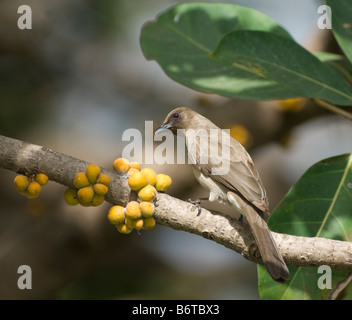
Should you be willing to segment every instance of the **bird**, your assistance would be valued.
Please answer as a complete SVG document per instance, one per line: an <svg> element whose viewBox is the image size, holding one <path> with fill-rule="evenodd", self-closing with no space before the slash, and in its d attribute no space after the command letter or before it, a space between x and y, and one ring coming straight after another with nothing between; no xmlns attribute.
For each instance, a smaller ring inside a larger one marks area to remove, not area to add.
<svg viewBox="0 0 352 320"><path fill-rule="evenodd" d="M268 219L270 215L268 198L261 179L252 159L244 147L236 140L206 117L187 107L178 107L170 112L154 134L158 134L168 129L175 135L184 135L189 161L192 165L193 172L200 185L210 192L208 200L227 204L234 207L245 219L249 225L267 271L275 281L282 283L288 280L290 276L289 271L267 224Z"/></svg>

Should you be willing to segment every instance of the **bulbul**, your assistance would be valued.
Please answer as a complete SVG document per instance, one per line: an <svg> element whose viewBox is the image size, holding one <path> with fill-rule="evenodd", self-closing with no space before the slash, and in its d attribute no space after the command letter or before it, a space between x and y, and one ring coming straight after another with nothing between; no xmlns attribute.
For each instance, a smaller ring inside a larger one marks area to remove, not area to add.
<svg viewBox="0 0 352 320"><path fill-rule="evenodd" d="M289 279L289 271L277 246L266 222L269 217L268 200L263 184L249 154L241 144L205 117L186 107L180 107L171 111L165 119L162 125L154 134L157 134L165 130L171 130L174 135L180 134L184 135L189 159L192 164L195 177L204 188L210 191L209 201L218 201L235 207L246 219L250 227L266 268L273 279L279 282L284 282Z"/></svg>

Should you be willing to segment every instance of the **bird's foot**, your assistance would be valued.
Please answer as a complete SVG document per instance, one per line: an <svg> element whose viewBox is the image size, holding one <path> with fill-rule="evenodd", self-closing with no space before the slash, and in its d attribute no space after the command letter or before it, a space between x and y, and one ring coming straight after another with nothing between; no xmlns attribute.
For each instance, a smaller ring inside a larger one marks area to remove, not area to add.
<svg viewBox="0 0 352 320"><path fill-rule="evenodd" d="M206 199L199 199L201 198L193 200L191 199L189 199L186 201L196 206L198 210L197 216L199 216L201 212L202 208L201 205L201 201Z"/></svg>

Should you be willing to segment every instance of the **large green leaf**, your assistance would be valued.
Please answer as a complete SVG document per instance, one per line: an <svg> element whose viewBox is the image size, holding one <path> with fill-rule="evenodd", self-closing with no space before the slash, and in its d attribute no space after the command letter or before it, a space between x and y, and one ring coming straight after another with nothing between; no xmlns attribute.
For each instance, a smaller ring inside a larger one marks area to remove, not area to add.
<svg viewBox="0 0 352 320"><path fill-rule="evenodd" d="M299 96L312 97L325 99L335 104L346 105L352 105L352 89L338 73L322 63L311 54L293 41L289 34L274 21L256 10L236 5L207 3L187 3L173 7L162 14L154 21L148 23L143 27L140 40L142 49L147 59L155 59L167 74L173 79L189 87L200 91L232 97L248 99L281 99ZM263 32L258 34L254 30Z"/></svg>
<svg viewBox="0 0 352 320"><path fill-rule="evenodd" d="M332 68L342 76L346 81L352 85L352 64L348 61L346 57L338 54L327 52L315 52L314 55L322 62L323 62Z"/></svg>
<svg viewBox="0 0 352 320"><path fill-rule="evenodd" d="M290 39L289 34L273 20L267 16L253 9L231 4L197 3L185 3L171 8L157 17L155 21L147 23L143 28L140 39L142 50L147 59L155 59L169 77L191 88L204 92L220 94L226 96L253 99L276 99L292 97L296 95L271 80L265 79L260 75L241 69L235 70L231 67L224 66L223 62L209 58L223 36L232 31L239 30L258 30L267 31Z"/></svg>
<svg viewBox="0 0 352 320"><path fill-rule="evenodd" d="M347 241L352 241L352 154L345 154L320 161L309 168L287 194L271 215L269 222L271 230L283 233L309 237L321 237ZM332 291L327 289L322 290L318 288L317 281L322 274L317 273L317 268L289 267L291 276L289 281L284 284L278 284L271 279L264 268L259 266L259 288L262 299L326 299ZM347 275L348 271L340 271L332 270L332 288Z"/></svg>
<svg viewBox="0 0 352 320"><path fill-rule="evenodd" d="M332 19L332 31L338 43L351 63L352 63L352 4L351 0L327 0L326 3L331 7Z"/></svg>
<svg viewBox="0 0 352 320"><path fill-rule="evenodd" d="M339 105L352 105L352 89L340 75L291 39L267 32L239 30L230 33L223 37L212 57L216 60L223 63L226 67L232 69L235 75L240 71L244 71L249 75L255 75L265 81L269 81L276 82L278 88L297 96L302 96L308 98L320 98ZM252 92L253 96L257 93Z"/></svg>

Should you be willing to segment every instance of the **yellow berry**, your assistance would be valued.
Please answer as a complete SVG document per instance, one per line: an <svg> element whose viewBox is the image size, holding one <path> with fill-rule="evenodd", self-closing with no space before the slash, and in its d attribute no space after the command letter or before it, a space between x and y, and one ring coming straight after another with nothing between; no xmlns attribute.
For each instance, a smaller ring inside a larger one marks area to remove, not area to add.
<svg viewBox="0 0 352 320"><path fill-rule="evenodd" d="M127 204L125 211L126 216L131 218L132 219L137 219L141 217L141 213L139 205L140 204L136 201L132 201Z"/></svg>
<svg viewBox="0 0 352 320"><path fill-rule="evenodd" d="M27 196L28 195L28 191L27 190L21 191L18 190L18 192L19 194Z"/></svg>
<svg viewBox="0 0 352 320"><path fill-rule="evenodd" d="M94 195L94 191L92 187L91 186L87 186L89 187L86 187L79 189L77 193L78 197L79 203L86 206L90 205L93 199Z"/></svg>
<svg viewBox="0 0 352 320"><path fill-rule="evenodd" d="M171 178L167 175L163 174L158 174L157 176L156 183L156 187L157 191L163 192L167 191L167 190L170 186L172 182Z"/></svg>
<svg viewBox="0 0 352 320"><path fill-rule="evenodd" d="M106 174L101 174L98 179L97 182L98 183L104 184L104 185L108 186L110 183L110 177Z"/></svg>
<svg viewBox="0 0 352 320"><path fill-rule="evenodd" d="M132 233L130 232L134 229L130 227L129 227L124 223L116 225L117 230L121 233L123 234L127 234Z"/></svg>
<svg viewBox="0 0 352 320"><path fill-rule="evenodd" d="M99 183L98 183L93 186L94 191L97 195L101 195L104 196L108 191L108 187L106 185Z"/></svg>
<svg viewBox="0 0 352 320"><path fill-rule="evenodd" d="M124 207L117 205L112 207L111 207L108 213L108 220L113 224L119 224L124 222L125 220L125 218Z"/></svg>
<svg viewBox="0 0 352 320"><path fill-rule="evenodd" d="M134 173L137 172L139 172L139 170L135 168L130 168L127 173L127 175L128 177Z"/></svg>
<svg viewBox="0 0 352 320"><path fill-rule="evenodd" d="M99 166L92 164L88 166L86 170L86 175L88 179L91 184L95 184L101 171Z"/></svg>
<svg viewBox="0 0 352 320"><path fill-rule="evenodd" d="M102 195L94 194L91 205L95 207L101 205L104 201L104 195Z"/></svg>
<svg viewBox="0 0 352 320"><path fill-rule="evenodd" d="M133 228L137 230L141 230L143 227L144 223L144 219L140 218L139 219L133 220L132 223Z"/></svg>
<svg viewBox="0 0 352 320"><path fill-rule="evenodd" d="M300 111L305 107L306 103L306 99L302 98L289 98L291 99L280 100L275 103L275 107L280 110L283 111L296 112Z"/></svg>
<svg viewBox="0 0 352 320"><path fill-rule="evenodd" d="M29 184L29 180L27 176L21 175L17 175L14 180L14 181L16 188L19 192L24 191L26 190Z"/></svg>
<svg viewBox="0 0 352 320"><path fill-rule="evenodd" d="M31 194L39 194L41 190L41 186L38 182L34 181L30 183L27 189L27 191Z"/></svg>
<svg viewBox="0 0 352 320"><path fill-rule="evenodd" d="M118 158L113 162L113 166L114 170L122 174L128 173L127 172L130 168L130 163L127 159L123 158Z"/></svg>
<svg viewBox="0 0 352 320"><path fill-rule="evenodd" d="M137 191L147 185L148 183L144 175L140 172L136 172L129 176L128 181L129 185L132 190Z"/></svg>
<svg viewBox="0 0 352 320"><path fill-rule="evenodd" d="M34 194L28 193L28 190L25 195L26 195L28 199L33 199L37 198L39 194Z"/></svg>
<svg viewBox="0 0 352 320"><path fill-rule="evenodd" d="M28 185L27 191L28 191L27 197L32 198L30 199L36 198L39 194L41 190L42 189L40 184L38 182L34 181Z"/></svg>
<svg viewBox="0 0 352 320"><path fill-rule="evenodd" d="M141 168L141 165L137 162L131 162L130 164L130 168L133 168L138 170L138 172Z"/></svg>
<svg viewBox="0 0 352 320"><path fill-rule="evenodd" d="M82 203L84 202L79 201L79 204L84 207L90 207L92 205L92 201L87 203Z"/></svg>
<svg viewBox="0 0 352 320"><path fill-rule="evenodd" d="M82 172L78 172L80 173L77 173L74 179L74 186L78 189L80 189L86 187L90 185L90 183L86 174Z"/></svg>
<svg viewBox="0 0 352 320"><path fill-rule="evenodd" d="M144 219L143 228L150 231L155 227L156 223L155 219L151 217Z"/></svg>
<svg viewBox="0 0 352 320"><path fill-rule="evenodd" d="M251 134L249 130L244 126L240 124L236 124L230 127L230 135L239 142L239 143L247 148L250 144L252 139L253 139Z"/></svg>
<svg viewBox="0 0 352 320"><path fill-rule="evenodd" d="M66 203L72 206L77 205L78 203L77 193L76 189L70 188L69 188L65 191L64 195L64 199Z"/></svg>
<svg viewBox="0 0 352 320"><path fill-rule="evenodd" d="M155 186L156 180L156 174L154 170L150 168L144 168L141 172L145 177L149 185Z"/></svg>
<svg viewBox="0 0 352 320"><path fill-rule="evenodd" d="M146 201L142 201L141 203L140 201L140 206L141 214L143 218L151 217L153 215L154 211L154 204L152 202Z"/></svg>
<svg viewBox="0 0 352 320"><path fill-rule="evenodd" d="M49 178L44 174L40 173L35 176L35 181L39 183L42 186L47 184L49 180Z"/></svg>
<svg viewBox="0 0 352 320"><path fill-rule="evenodd" d="M133 228L133 221L135 221L131 218L126 216L125 219L124 223L128 226L128 227Z"/></svg>
<svg viewBox="0 0 352 320"><path fill-rule="evenodd" d="M143 201L151 201L155 199L157 194L157 192L155 188L151 185L148 185L144 187L138 192L138 197Z"/></svg>

